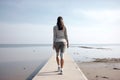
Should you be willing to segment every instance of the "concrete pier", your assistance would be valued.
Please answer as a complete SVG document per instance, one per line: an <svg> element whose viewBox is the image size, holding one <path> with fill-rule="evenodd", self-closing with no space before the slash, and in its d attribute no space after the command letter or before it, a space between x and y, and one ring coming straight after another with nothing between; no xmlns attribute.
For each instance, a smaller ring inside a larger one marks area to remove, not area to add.
<svg viewBox="0 0 120 80"><path fill-rule="evenodd" d="M65 53L64 56L65 61L63 62L65 62L63 70L63 75L60 75L58 71L57 73L57 65L55 59L56 59L54 54L53 56L52 56L46 64L37 74L32 80L88 80L80 69L73 60L69 54Z"/></svg>

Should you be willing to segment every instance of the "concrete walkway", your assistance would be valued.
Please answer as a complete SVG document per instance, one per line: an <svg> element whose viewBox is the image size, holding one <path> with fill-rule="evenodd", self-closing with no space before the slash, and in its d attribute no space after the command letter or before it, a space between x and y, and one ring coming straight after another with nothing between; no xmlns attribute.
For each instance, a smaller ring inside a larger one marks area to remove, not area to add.
<svg viewBox="0 0 120 80"><path fill-rule="evenodd" d="M80 69L73 60L69 54L64 54L65 64L64 63L63 75L59 75L59 72L57 72L57 65L55 59L55 55L52 56L46 64L38 73L33 79L34 80L88 80Z"/></svg>

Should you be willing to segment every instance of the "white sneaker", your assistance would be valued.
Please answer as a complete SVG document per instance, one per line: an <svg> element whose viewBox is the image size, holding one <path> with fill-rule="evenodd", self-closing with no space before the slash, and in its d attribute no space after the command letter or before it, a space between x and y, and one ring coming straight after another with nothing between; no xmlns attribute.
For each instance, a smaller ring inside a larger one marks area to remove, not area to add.
<svg viewBox="0 0 120 80"><path fill-rule="evenodd" d="M61 68L60 73L60 75L63 75L63 70Z"/></svg>
<svg viewBox="0 0 120 80"><path fill-rule="evenodd" d="M58 67L58 72L60 72L60 67Z"/></svg>

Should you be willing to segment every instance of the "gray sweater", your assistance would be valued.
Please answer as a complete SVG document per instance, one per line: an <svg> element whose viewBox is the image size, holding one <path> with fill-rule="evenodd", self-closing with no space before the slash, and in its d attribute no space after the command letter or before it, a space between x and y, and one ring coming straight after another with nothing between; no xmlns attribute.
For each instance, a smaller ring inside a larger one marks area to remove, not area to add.
<svg viewBox="0 0 120 80"><path fill-rule="evenodd" d="M63 30L58 30L58 26L56 26L58 25L54 26L53 31L53 42L63 42L68 43L68 39L66 27L65 26Z"/></svg>

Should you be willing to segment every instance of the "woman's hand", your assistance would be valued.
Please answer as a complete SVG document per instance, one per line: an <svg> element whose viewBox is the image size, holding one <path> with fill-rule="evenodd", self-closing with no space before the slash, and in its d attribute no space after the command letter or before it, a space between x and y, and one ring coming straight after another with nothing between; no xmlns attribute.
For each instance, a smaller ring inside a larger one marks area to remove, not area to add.
<svg viewBox="0 0 120 80"><path fill-rule="evenodd" d="M69 48L69 44L67 42L67 48Z"/></svg>

